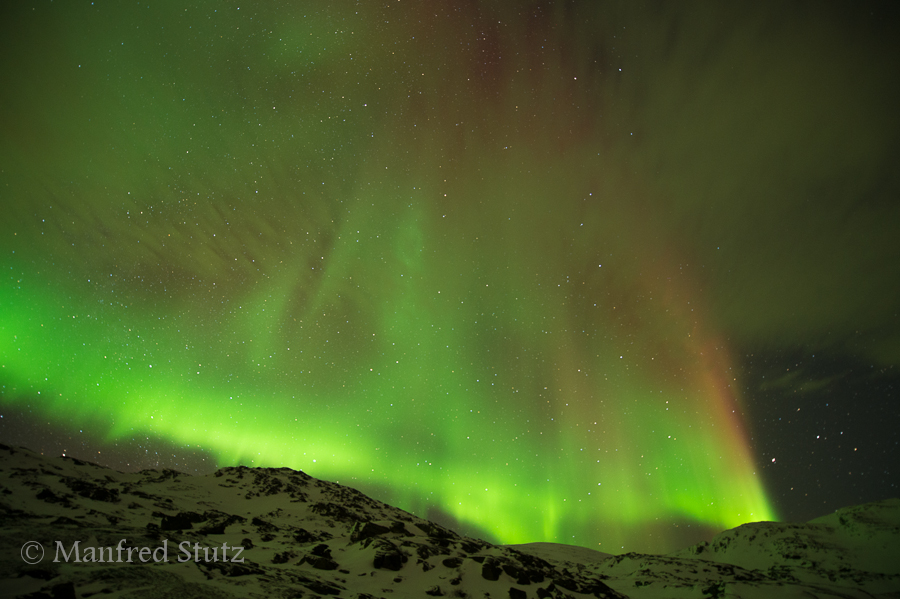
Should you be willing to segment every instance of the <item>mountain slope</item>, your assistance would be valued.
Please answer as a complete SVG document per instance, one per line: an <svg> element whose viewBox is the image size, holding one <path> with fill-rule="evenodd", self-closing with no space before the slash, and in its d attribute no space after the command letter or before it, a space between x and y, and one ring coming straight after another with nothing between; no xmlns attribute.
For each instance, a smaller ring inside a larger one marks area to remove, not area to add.
<svg viewBox="0 0 900 599"><path fill-rule="evenodd" d="M668 556L609 555L587 549L547 543L500 547L467 537L366 496L353 489L287 469L224 468L209 476L190 476L169 470L122 473L71 458L43 457L28 450L0 445L0 588L7 597L310 597L425 597L430 596L511 598L582 597L846 597L899 596L897 501L851 508L805 525L759 523L724 532L712 541ZM877 550L866 540L876 539Z"/></svg>

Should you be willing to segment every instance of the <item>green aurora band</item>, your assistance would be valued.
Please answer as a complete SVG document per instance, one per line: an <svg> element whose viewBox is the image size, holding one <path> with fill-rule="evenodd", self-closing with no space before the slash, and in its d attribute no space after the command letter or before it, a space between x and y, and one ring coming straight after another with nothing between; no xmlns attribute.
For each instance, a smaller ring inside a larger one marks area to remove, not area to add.
<svg viewBox="0 0 900 599"><path fill-rule="evenodd" d="M561 10L516 12L486 5L434 14L433 7L237 7L195 2L186 9L51 6L15 15L17 30L3 43L3 74L18 83L1 97L11 115L3 134L2 285L0 289L0 380L3 404L26 405L53 421L92 430L108 443L144 435L207 451L222 465L287 466L366 489L380 488L380 498L423 515L436 511L501 542L558 541L612 550L671 550L681 537L677 523L717 529L776 518L756 471L728 336L761 314L721 300L712 273L726 273L713 228L739 248L744 241L731 209L691 199L691 168L680 157L703 144L704 134L673 121L682 85L671 77L691 58L678 49L658 75L632 56L638 46L652 57L666 17L647 21L648 32L627 42L616 17L591 13L574 18ZM747 182L722 174L695 193L738 197ZM764 125L759 144L769 145L764 133L786 126L795 134L809 124L788 115ZM792 76L775 66L768 81L774 85ZM725 157L710 168L736 173ZM671 90L666 102L652 100L662 87ZM718 216L723 223L710 228L697 223Z"/></svg>

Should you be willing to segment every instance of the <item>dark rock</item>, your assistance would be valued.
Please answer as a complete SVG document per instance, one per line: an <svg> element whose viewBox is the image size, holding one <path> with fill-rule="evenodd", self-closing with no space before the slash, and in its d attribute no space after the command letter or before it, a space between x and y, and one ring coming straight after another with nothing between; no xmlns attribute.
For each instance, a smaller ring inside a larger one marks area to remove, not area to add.
<svg viewBox="0 0 900 599"><path fill-rule="evenodd" d="M447 558L442 561L443 565L448 568L457 568L461 566L463 562L463 559L458 557L450 557L452 558Z"/></svg>
<svg viewBox="0 0 900 599"><path fill-rule="evenodd" d="M406 528L403 522L399 521L392 521L390 528L390 532L397 534L401 534L404 536L414 536L413 533L409 532Z"/></svg>
<svg viewBox="0 0 900 599"><path fill-rule="evenodd" d="M21 599L77 599L74 583L70 582L66 582L54 585L48 589L18 596Z"/></svg>
<svg viewBox="0 0 900 599"><path fill-rule="evenodd" d="M709 595L711 599L716 599L721 596L725 596L725 588L726 586L724 582L720 582L718 583L712 584L702 589L703 595Z"/></svg>
<svg viewBox="0 0 900 599"><path fill-rule="evenodd" d="M485 580L492 581L497 581L502 571L500 566L494 559L486 559L482 566L482 576Z"/></svg>
<svg viewBox="0 0 900 599"><path fill-rule="evenodd" d="M254 484L260 487L260 494L268 496L276 494L282 491L284 487L284 483L278 478L265 476L258 472Z"/></svg>
<svg viewBox="0 0 900 599"><path fill-rule="evenodd" d="M309 501L306 494L292 486L287 487L288 493L291 498L291 502L300 502L305 503Z"/></svg>
<svg viewBox="0 0 900 599"><path fill-rule="evenodd" d="M302 528L297 528L294 534L294 538L296 542L301 543L307 543L318 540L316 536Z"/></svg>
<svg viewBox="0 0 900 599"><path fill-rule="evenodd" d="M511 564L503 564L501 567L504 572L513 579L520 579L520 572L518 568Z"/></svg>
<svg viewBox="0 0 900 599"><path fill-rule="evenodd" d="M132 495L154 501L158 500L159 498L135 488L135 485L128 483L124 483L122 486L122 493ZM129 509L134 509L144 507L139 504L133 502L128 505Z"/></svg>
<svg viewBox="0 0 900 599"><path fill-rule="evenodd" d="M160 530L164 531L193 529L193 523L202 522L206 520L205 516L194 512L180 512L173 516L163 515L160 525Z"/></svg>
<svg viewBox="0 0 900 599"><path fill-rule="evenodd" d="M60 497L55 494L48 488L44 488L37 494L36 498L40 500L44 501L48 503L58 503L65 507L69 507L69 503L68 498L64 497Z"/></svg>
<svg viewBox="0 0 900 599"><path fill-rule="evenodd" d="M358 516L343 506L338 504L318 502L310 506L309 511L337 521L349 523L360 519Z"/></svg>
<svg viewBox="0 0 900 599"><path fill-rule="evenodd" d="M260 575L265 573L265 570L255 563L245 559L243 563L227 561L205 561L201 560L196 563L198 567L208 570L217 570L223 575L229 577L236 577L252 575Z"/></svg>
<svg viewBox="0 0 900 599"><path fill-rule="evenodd" d="M443 527L432 522L420 522L415 525L427 535L427 536L439 539L456 539L460 537L457 534Z"/></svg>
<svg viewBox="0 0 900 599"><path fill-rule="evenodd" d="M578 580L572 577L568 570L563 570L564 576L560 576L554 577L553 582L561 588L574 592L584 594L589 594L599 598L610 599L619 599L624 597L614 590L598 580L594 579L584 580Z"/></svg>
<svg viewBox="0 0 900 599"><path fill-rule="evenodd" d="M116 503L120 502L119 490L114 488L110 489L98 484L72 478L67 478L63 481L73 492L83 497L101 502Z"/></svg>
<svg viewBox="0 0 900 599"><path fill-rule="evenodd" d="M50 580L56 577L58 574L57 572L43 568L36 567L38 568L31 568L27 569L22 572L23 574L35 579L44 580Z"/></svg>
<svg viewBox="0 0 900 599"><path fill-rule="evenodd" d="M296 557L296 553L292 551L285 551L277 554L273 557L272 562L274 564L281 564L286 563L295 557Z"/></svg>
<svg viewBox="0 0 900 599"><path fill-rule="evenodd" d="M203 535L218 534L225 534L227 527L233 524L243 523L247 520L241 516L233 515L226 515L209 518L209 524L199 529L198 532Z"/></svg>
<svg viewBox="0 0 900 599"><path fill-rule="evenodd" d="M431 537L427 540L434 546L436 546L449 549L453 544L450 539Z"/></svg>
<svg viewBox="0 0 900 599"><path fill-rule="evenodd" d="M508 593L510 599L527 599L527 594L524 590L514 587L510 587Z"/></svg>
<svg viewBox="0 0 900 599"><path fill-rule="evenodd" d="M401 550L392 543L383 539L377 539L377 548L373 562L373 566L377 569L383 569L399 571L408 558Z"/></svg>
<svg viewBox="0 0 900 599"><path fill-rule="evenodd" d="M249 538L245 538L241 541L240 545L246 550L252 549L254 546L252 542Z"/></svg>
<svg viewBox="0 0 900 599"><path fill-rule="evenodd" d="M22 522L33 518L38 518L35 514L16 509L0 503L0 521L7 522L5 521L16 520L21 524Z"/></svg>
<svg viewBox="0 0 900 599"><path fill-rule="evenodd" d="M324 595L340 595L342 589L335 585L331 585L325 582L316 580L304 579L301 583L302 585L316 593Z"/></svg>
<svg viewBox="0 0 900 599"><path fill-rule="evenodd" d="M306 486L310 480L312 480L311 476L302 471L297 470L285 469L290 471L289 478L293 484L296 484L300 486Z"/></svg>
<svg viewBox="0 0 900 599"><path fill-rule="evenodd" d="M577 581L570 577L561 576L557 576L553 578L553 582L560 587L567 590L575 592L581 592L580 587Z"/></svg>
<svg viewBox="0 0 900 599"><path fill-rule="evenodd" d="M324 544L319 544L311 550L311 553L316 556L331 558L331 551L328 545Z"/></svg>
<svg viewBox="0 0 900 599"><path fill-rule="evenodd" d="M416 551L418 556L423 559L427 559L432 556L437 555L446 555L450 553L446 549L423 544L417 545Z"/></svg>
<svg viewBox="0 0 900 599"><path fill-rule="evenodd" d="M544 560L535 556L513 550L513 552L519 562L527 568L532 570L537 569L546 572L552 569L552 566Z"/></svg>
<svg viewBox="0 0 900 599"><path fill-rule="evenodd" d="M274 525L258 517L254 517L251 521L251 524L257 528L258 532L263 533L267 533L278 532L279 529Z"/></svg>
<svg viewBox="0 0 900 599"><path fill-rule="evenodd" d="M371 522L359 523L361 522L356 522L351 530L350 540L352 544L362 540L391 532L391 529Z"/></svg>
<svg viewBox="0 0 900 599"><path fill-rule="evenodd" d="M336 570L340 566L334 560L329 557L306 555L300 563L308 563L314 568L321 570Z"/></svg>
<svg viewBox="0 0 900 599"><path fill-rule="evenodd" d="M225 475L231 476L237 479L243 479L245 473L249 472L253 469L245 466L237 466L235 467L227 467L219 469L216 473L217 477Z"/></svg>
<svg viewBox="0 0 900 599"><path fill-rule="evenodd" d="M463 541L460 545L460 549L465 553L470 554L475 553L482 550L485 545L481 543L471 540L466 540L468 541Z"/></svg>
<svg viewBox="0 0 900 599"><path fill-rule="evenodd" d="M436 585L425 591L425 594L431 596L443 596L443 593L441 589L438 585Z"/></svg>
<svg viewBox="0 0 900 599"><path fill-rule="evenodd" d="M517 583L522 584L540 583L544 582L545 578L544 573L539 570L523 570L521 579L517 579ZM525 580L528 582L521 582Z"/></svg>
<svg viewBox="0 0 900 599"><path fill-rule="evenodd" d="M597 580L592 579L585 582L581 587L580 592L604 599L624 599L624 596L605 584ZM649 582L644 583L649 585Z"/></svg>
<svg viewBox="0 0 900 599"><path fill-rule="evenodd" d="M168 480L176 481L177 478L183 474L179 472L169 469L164 469L160 471L154 470L144 470L139 472L144 478L144 482L164 482Z"/></svg>

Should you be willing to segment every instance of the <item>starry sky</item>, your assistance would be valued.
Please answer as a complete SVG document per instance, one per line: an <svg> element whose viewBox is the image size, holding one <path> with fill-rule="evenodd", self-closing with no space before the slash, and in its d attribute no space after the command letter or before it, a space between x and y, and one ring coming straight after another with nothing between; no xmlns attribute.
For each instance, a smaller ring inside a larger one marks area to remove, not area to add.
<svg viewBox="0 0 900 599"><path fill-rule="evenodd" d="M0 12L0 441L128 470L165 467L200 473L235 464L303 469L492 542L569 542L609 552L674 550L750 520L810 520L840 507L899 495L900 437L900 94L896 11L887 3L417 2L6 2Z"/></svg>

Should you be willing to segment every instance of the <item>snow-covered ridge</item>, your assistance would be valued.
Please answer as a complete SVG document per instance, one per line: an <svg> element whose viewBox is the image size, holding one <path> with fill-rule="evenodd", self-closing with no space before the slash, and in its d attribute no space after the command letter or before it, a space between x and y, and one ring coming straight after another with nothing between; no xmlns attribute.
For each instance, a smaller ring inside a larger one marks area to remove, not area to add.
<svg viewBox="0 0 900 599"><path fill-rule="evenodd" d="M900 597L900 499L850 508L805 524L758 523L723 532L712 541L666 556L628 554L615 557L588 549L548 543L498 546L467 537L366 496L352 488L319 480L291 469L224 468L209 476L190 476L169 470L122 473L74 459L42 456L28 450L0 445L0 595L7 597L348 597L352 598L444 596L481 598L614 597Z"/></svg>

